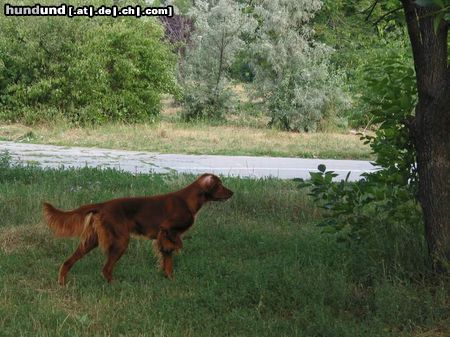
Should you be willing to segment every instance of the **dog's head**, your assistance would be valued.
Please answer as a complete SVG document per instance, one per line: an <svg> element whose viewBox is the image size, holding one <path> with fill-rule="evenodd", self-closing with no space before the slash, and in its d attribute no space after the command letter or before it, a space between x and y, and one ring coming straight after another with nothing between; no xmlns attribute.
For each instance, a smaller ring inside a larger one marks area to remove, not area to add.
<svg viewBox="0 0 450 337"><path fill-rule="evenodd" d="M212 174L202 174L197 180L198 185L206 197L207 201L224 201L228 199L233 195L233 191L232 191L224 186L223 185L219 177Z"/></svg>

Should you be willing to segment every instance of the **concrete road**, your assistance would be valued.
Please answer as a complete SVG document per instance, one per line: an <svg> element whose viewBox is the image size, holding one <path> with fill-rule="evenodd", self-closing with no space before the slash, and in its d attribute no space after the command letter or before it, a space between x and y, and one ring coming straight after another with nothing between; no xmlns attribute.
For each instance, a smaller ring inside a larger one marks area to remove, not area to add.
<svg viewBox="0 0 450 337"><path fill-rule="evenodd" d="M325 164L328 170L332 170L339 174L338 178L344 179L348 172L351 172L349 180L357 180L362 173L377 170L369 161L350 160L309 159L293 158L239 156L205 155L163 154L136 151L114 150L94 148L72 147L8 142L0 142L0 152L7 150L12 157L14 162L37 163L44 168L73 167L86 167L112 168L135 173L166 173L172 171L183 173L192 173L196 174L208 172L226 176L237 176L251 178L257 178L274 177L283 179L300 178L309 179L309 171L316 171L319 164Z"/></svg>

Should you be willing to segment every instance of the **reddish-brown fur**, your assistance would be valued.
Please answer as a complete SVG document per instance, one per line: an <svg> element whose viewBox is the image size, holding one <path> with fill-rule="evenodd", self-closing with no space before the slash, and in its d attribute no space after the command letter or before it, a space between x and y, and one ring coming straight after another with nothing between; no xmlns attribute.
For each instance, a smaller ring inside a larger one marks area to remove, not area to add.
<svg viewBox="0 0 450 337"><path fill-rule="evenodd" d="M108 257L102 272L107 281L111 283L113 267L123 254L127 248L131 234L137 234L154 240L156 250L160 255L161 266L166 277L172 277L173 273L172 253L181 249L183 244L181 238L182 234L193 225L196 214L205 202L212 201L226 200L232 196L233 192L225 187L217 176L210 174L204 174L191 184L179 191L167 194L148 197L120 198L96 204L85 205L70 211L64 211L57 209L48 203L43 204L46 221L56 236L67 237L80 236L80 243L73 255L60 266L58 282L63 285L66 281L67 274L74 264L85 255L99 245Z"/></svg>

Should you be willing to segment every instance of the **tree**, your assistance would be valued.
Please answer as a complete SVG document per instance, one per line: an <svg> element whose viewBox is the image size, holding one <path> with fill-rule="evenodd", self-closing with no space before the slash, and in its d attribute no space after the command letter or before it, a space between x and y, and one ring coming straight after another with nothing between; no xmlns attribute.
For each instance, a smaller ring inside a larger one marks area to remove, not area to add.
<svg viewBox="0 0 450 337"><path fill-rule="evenodd" d="M450 269L450 71L448 55L448 34L449 24L445 19L449 17L445 12L450 7L450 1L425 1L401 0L404 11L413 52L418 93L418 101L415 111L415 116L407 124L416 149L419 180L419 200L422 207L425 225L425 229L429 252L433 262L434 270L441 272ZM435 4L442 5L441 9ZM428 6L420 6L419 3Z"/></svg>
<svg viewBox="0 0 450 337"><path fill-rule="evenodd" d="M325 118L335 117L335 112L342 109L348 101L340 89L340 76L332 71L330 64L331 48L315 40L315 34L311 26L311 21L322 6L322 0L306 1L260 0L253 4L251 3L253 14L258 20L259 26L255 33L251 44L252 56L252 65L255 72L254 85L258 94L262 97L268 109L271 119L270 124L286 130L303 131L314 131Z"/></svg>
<svg viewBox="0 0 450 337"><path fill-rule="evenodd" d="M351 239L367 238L376 223L376 216L384 219L379 227L390 232L398 224L407 229L418 231L415 226L420 218L415 216L417 208L408 202L416 195L421 206L423 222L427 247L435 272L450 271L450 72L448 52L448 37L450 0L385 0L384 3L401 5L404 12L413 52L415 73L395 56L386 57L369 72L368 91L377 91L372 106L377 102L379 107L371 110L379 126L375 137L365 137L377 157L376 161L382 169L367 175L356 184L350 185L343 181L339 183L331 182L335 174L324 167L319 168L320 173L311 173L312 179L310 183L301 184L301 186L312 186L311 195L331 212L324 223L334 231L349 230ZM414 255L409 244L405 247L398 246L402 252L409 251L408 258ZM371 11L381 1L376 0L371 7ZM373 93L367 93L366 97L370 98Z"/></svg>
<svg viewBox="0 0 450 337"><path fill-rule="evenodd" d="M190 14L194 23L194 31L191 38L191 43L188 49L184 66L184 78L179 78L184 90L185 118L190 119L209 117L221 117L229 107L231 92L229 86L229 69L233 62L237 53L244 44L242 35L253 30L256 24L254 20L242 12L242 6L232 0L205 1L197 0L191 10Z"/></svg>

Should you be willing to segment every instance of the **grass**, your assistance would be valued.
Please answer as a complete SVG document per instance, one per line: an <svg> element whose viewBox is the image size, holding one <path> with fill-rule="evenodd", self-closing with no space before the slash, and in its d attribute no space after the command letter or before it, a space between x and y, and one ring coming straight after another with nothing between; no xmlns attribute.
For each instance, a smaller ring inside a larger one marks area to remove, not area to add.
<svg viewBox="0 0 450 337"><path fill-rule="evenodd" d="M373 159L370 153L370 148L362 143L357 135L346 133L295 133L251 126L244 126L231 122L221 125L214 125L202 123L184 123L164 120L153 124L139 124L135 125L109 124L93 127L70 127L62 123L29 127L19 124L0 124L0 140L5 140L71 146L83 146L169 153L207 154L295 157L332 159Z"/></svg>
<svg viewBox="0 0 450 337"><path fill-rule="evenodd" d="M93 169L44 171L35 167L10 167L4 159L0 164L0 336L275 336L448 336L450 332L450 287L447 279L413 281L375 273L372 284L365 284L356 278L351 265L375 262L358 260L359 256L336 241L333 236L323 235L314 223L322 215L311 204L308 197L291 181L224 179L225 184L236 192L228 202L207 205L198 216L196 224L185 239L185 248L175 259L175 280L168 281L157 271L149 242L138 238L132 240L129 249L116 266L113 283L109 286L99 274L104 258L98 249L77 263L70 273L68 287L60 287L56 282L58 267L75 249L77 240L52 238L41 217L41 202L47 200L63 208L73 208L83 204L121 196L153 194L176 190L192 180L193 176L157 175L133 175L110 170L102 171Z"/></svg>

